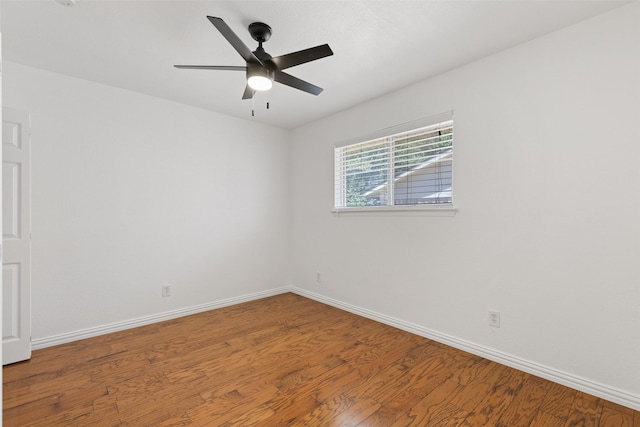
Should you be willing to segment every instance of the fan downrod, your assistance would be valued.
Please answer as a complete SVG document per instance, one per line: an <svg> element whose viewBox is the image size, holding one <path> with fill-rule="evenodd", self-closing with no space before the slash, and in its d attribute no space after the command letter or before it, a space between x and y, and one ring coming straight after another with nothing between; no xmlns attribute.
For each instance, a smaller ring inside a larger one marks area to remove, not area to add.
<svg viewBox="0 0 640 427"><path fill-rule="evenodd" d="M255 22L250 24L248 28L249 32L253 39L261 43L265 42L269 40L272 33L270 26L264 23L260 22Z"/></svg>

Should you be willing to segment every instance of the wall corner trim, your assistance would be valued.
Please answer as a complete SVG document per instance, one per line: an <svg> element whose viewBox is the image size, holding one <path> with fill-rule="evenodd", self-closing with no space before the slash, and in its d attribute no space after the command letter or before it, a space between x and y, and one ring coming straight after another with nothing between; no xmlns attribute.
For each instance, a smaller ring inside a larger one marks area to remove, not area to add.
<svg viewBox="0 0 640 427"><path fill-rule="evenodd" d="M541 377L548 380L619 404L640 411L640 396L583 378L578 376L549 367L458 338L399 319L337 300L300 288L292 286L290 292L361 316L450 346L516 369Z"/></svg>

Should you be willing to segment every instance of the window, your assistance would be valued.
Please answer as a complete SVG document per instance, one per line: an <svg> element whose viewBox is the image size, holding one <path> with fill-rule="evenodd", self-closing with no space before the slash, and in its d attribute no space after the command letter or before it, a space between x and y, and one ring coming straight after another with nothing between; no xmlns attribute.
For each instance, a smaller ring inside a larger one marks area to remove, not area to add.
<svg viewBox="0 0 640 427"><path fill-rule="evenodd" d="M453 121L452 112L432 118L423 120L419 125L414 122L413 126L422 126L399 132L395 129L386 130L390 134L366 141L335 148L335 209L384 206L452 205Z"/></svg>

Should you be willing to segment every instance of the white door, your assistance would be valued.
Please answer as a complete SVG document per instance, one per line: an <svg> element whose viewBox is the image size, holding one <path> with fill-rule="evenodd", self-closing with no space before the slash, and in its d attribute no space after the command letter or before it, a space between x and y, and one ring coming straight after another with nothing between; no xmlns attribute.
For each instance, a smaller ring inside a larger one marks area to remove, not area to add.
<svg viewBox="0 0 640 427"><path fill-rule="evenodd" d="M3 365L31 358L31 350L30 251L30 132L29 113L5 107L2 111L2 207L3 254L2 299Z"/></svg>

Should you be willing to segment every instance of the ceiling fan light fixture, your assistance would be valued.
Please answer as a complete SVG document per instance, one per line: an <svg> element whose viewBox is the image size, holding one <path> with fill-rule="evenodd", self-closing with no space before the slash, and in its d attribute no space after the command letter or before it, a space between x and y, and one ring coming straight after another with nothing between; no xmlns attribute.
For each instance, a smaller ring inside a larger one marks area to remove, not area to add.
<svg viewBox="0 0 640 427"><path fill-rule="evenodd" d="M271 89L273 85L274 74L273 71L265 67L249 67L247 74L247 84L253 89L257 91L267 91Z"/></svg>
<svg viewBox="0 0 640 427"><path fill-rule="evenodd" d="M271 89L273 84L271 80L266 77L262 76L253 76L248 79L248 85L253 89L257 91L267 91Z"/></svg>

